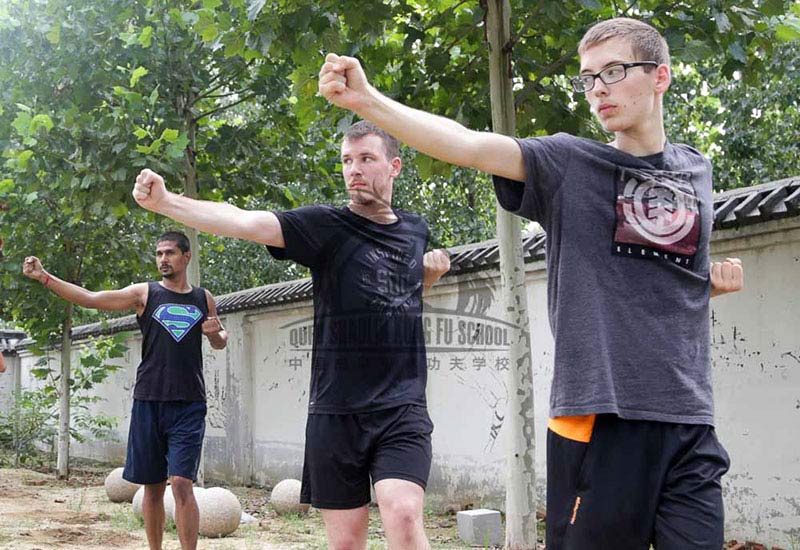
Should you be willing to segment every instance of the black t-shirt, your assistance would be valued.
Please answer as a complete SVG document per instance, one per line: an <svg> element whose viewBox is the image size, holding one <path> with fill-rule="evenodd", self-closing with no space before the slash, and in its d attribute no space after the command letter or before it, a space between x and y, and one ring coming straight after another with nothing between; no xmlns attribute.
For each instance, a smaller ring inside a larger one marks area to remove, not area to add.
<svg viewBox="0 0 800 550"><path fill-rule="evenodd" d="M178 293L167 289L157 282L149 282L146 309L137 319L143 335L142 346L142 361L138 368L134 393L134 399L153 401L205 401L202 350L202 323L208 315L208 303L205 289L193 286L190 293Z"/></svg>
<svg viewBox="0 0 800 550"><path fill-rule="evenodd" d="M422 315L423 257L429 234L427 224L421 217L396 210L397 222L390 224L379 224L353 213L346 207L339 209L327 206L308 206L285 212L276 212L283 231L285 248L267 247L275 259L289 259L310 268L312 274L314 302L314 336L309 404L309 413L341 414L372 411L408 404L425 405L426 362Z"/></svg>

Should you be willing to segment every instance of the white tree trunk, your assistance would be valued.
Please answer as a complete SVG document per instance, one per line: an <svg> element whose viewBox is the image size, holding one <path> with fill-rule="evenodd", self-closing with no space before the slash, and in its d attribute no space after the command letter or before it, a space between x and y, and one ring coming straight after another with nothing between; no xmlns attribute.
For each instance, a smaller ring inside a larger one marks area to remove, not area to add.
<svg viewBox="0 0 800 550"><path fill-rule="evenodd" d="M507 448L506 471L506 548L516 550L536 549L537 540L536 519L534 415L534 402L530 336L520 220L497 204L497 235L500 255L501 289L507 320L515 327L512 342L507 380L508 392L508 403L504 426ZM515 118L511 74L511 51L506 47L510 42L510 0L488 0L486 21L490 52L490 79L493 128L495 132L510 135L515 134Z"/></svg>
<svg viewBox="0 0 800 550"><path fill-rule="evenodd" d="M69 383L71 371L71 341L70 336L72 325L72 304L68 303L66 307L66 317L62 325L61 362L60 392L57 467L57 477L65 480L69 475L70 420L70 387Z"/></svg>

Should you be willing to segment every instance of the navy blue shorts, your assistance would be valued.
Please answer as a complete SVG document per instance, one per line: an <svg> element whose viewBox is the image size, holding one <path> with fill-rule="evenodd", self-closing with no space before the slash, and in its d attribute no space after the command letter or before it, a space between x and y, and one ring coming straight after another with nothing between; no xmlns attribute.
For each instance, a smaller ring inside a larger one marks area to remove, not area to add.
<svg viewBox="0 0 800 550"><path fill-rule="evenodd" d="M131 482L141 484L154 484L163 482L173 475L196 481L205 429L206 403L202 401L150 401L134 400L131 417L128 441L126 463L122 477Z"/></svg>
<svg viewBox="0 0 800 550"><path fill-rule="evenodd" d="M383 479L399 479L415 483L425 489L429 475L432 458L431 437L433 426L425 406L405 405L396 408L353 414L310 414L307 421L305 453L300 501L321 509L352 509L366 505L371 501L370 478L373 484Z"/></svg>
<svg viewBox="0 0 800 550"><path fill-rule="evenodd" d="M574 439L578 433L559 435L552 420L547 435L547 497L546 544L548 550L647 550L651 545L658 550L719 550L724 544L724 516L720 477L729 469L728 454L717 439L712 426L629 420L605 414L595 416L593 427Z"/></svg>

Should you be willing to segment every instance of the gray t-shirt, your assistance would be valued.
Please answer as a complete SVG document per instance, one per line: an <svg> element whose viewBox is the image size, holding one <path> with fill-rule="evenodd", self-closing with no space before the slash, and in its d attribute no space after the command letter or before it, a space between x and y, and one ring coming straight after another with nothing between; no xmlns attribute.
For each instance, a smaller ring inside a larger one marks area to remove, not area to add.
<svg viewBox="0 0 800 550"><path fill-rule="evenodd" d="M609 413L625 418L696 424L713 424L713 402L710 365L709 315L709 239L712 227L712 199L711 164L697 151L688 146L668 143L662 153L647 157L636 157L601 143L564 134L519 140L527 172L524 184L495 176L494 185L500 205L513 213L541 223L547 234L548 306L550 322L555 341L554 373L550 404L551 417Z"/></svg>

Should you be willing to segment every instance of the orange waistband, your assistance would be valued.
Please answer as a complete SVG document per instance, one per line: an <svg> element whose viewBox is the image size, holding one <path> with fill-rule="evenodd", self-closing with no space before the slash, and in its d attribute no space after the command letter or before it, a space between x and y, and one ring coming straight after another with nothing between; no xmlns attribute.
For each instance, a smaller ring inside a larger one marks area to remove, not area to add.
<svg viewBox="0 0 800 550"><path fill-rule="evenodd" d="M596 415L569 416L551 418L548 424L548 428L559 436L572 440L585 443L589 443L591 438L595 421Z"/></svg>

